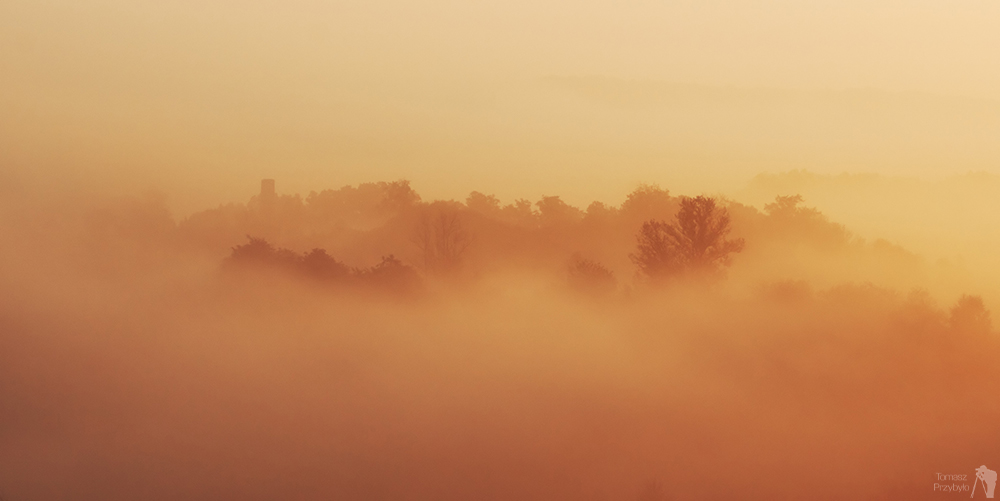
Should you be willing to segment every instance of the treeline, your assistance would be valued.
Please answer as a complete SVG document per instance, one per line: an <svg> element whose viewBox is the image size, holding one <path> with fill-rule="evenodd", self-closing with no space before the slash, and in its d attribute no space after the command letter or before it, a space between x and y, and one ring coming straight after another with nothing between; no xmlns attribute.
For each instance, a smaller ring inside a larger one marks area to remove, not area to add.
<svg viewBox="0 0 1000 501"><path fill-rule="evenodd" d="M412 267L404 264L393 255L383 256L378 264L365 268L349 267L328 254L325 249L317 248L305 253L300 254L288 249L275 247L264 239L248 236L249 242L233 248L231 254L224 263L226 267L231 269L252 266L264 267L289 273L327 285L338 286L359 286L388 291L407 292L416 292L422 284L419 275Z"/></svg>
<svg viewBox="0 0 1000 501"><path fill-rule="evenodd" d="M381 184L382 202L362 204L367 211L351 210L350 197L336 194L312 195L308 201L323 200L329 205L340 198L340 212L368 222L380 211L391 213L410 208L410 242L420 253L419 265L424 273L443 276L455 273L462 265L467 251L477 237L467 227L470 216L510 225L519 225L536 231L581 223L586 219L586 214L565 204L557 197L543 197L536 213L525 200L501 208L497 199L473 192L465 206L452 202L437 202L417 207L419 197L412 193L404 182ZM731 261L731 255L743 250L743 238L729 239L731 221L728 211L713 198L701 196L693 198L683 197L676 200L679 209L672 222L655 219L645 220L636 235L636 249L629 256L645 279L658 283L680 275L718 276ZM352 268L330 256L324 248L317 248L301 255L288 249L276 248L264 239L248 235L249 243L234 247L227 263L242 265L262 265L289 271L318 280L334 283L370 283L400 289L414 289L419 279L418 273L391 254L372 268ZM571 259L567 272L569 284L578 289L602 293L612 292L617 282L613 272L605 266L576 252ZM634 193L626 203L626 210L640 198L662 196L663 206L674 202L665 191L647 187ZM262 211L273 210L274 201L260 200ZM609 218L616 210L604 207L599 209ZM358 195L354 190L348 189L347 194Z"/></svg>
<svg viewBox="0 0 1000 501"><path fill-rule="evenodd" d="M767 275L780 267L783 275L771 278L809 278L827 270L839 280L869 280L868 274L907 276L918 263L916 256L886 242L864 243L815 209L804 207L800 196L781 196L761 210L719 197L675 195L651 184L638 187L618 206L594 202L584 210L567 204L557 196L546 196L534 203L522 198L505 205L495 196L473 191L464 201L425 201L404 181L365 184L311 193L305 197L262 192L245 204L233 204L195 214L177 224L178 240L207 251L231 253L231 262L256 262L331 281L361 281L364 271L383 266L383 256L392 256L395 268L408 270L419 279L467 280L491 271L517 269L560 274L571 287L604 294L622 284L655 286L697 279L719 280L736 261L746 274ZM266 249L274 244L274 256L262 259L241 256L272 255ZM318 249L302 254L282 249ZM289 265L293 253L298 264ZM254 238L244 245L247 234Z"/></svg>

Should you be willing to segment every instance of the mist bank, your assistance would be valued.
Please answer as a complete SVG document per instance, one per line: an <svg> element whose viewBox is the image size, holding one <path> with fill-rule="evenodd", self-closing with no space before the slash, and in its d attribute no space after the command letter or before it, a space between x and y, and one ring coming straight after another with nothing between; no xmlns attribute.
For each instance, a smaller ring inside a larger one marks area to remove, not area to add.
<svg viewBox="0 0 1000 501"><path fill-rule="evenodd" d="M240 281L173 278L164 283L133 276L115 278L64 276L26 296L5 286L0 321L0 391L6 404L0 414L0 487L7 499L221 499L327 498L659 500L664 499L884 498L937 499L929 487L938 471L964 471L991 459L1000 437L989 431L1000 411L988 396L1000 389L994 359L1000 352L986 311L974 301L946 309L925 295L854 285L815 290L803 284L778 284L750 293L690 287L613 301L583 297L538 276L502 274L455 291L408 299L345 294L282 275Z"/></svg>
<svg viewBox="0 0 1000 501"><path fill-rule="evenodd" d="M992 461L1000 436L990 431L1000 410L988 396L1000 389L995 360L1000 351L990 312L993 302L961 268L935 263L888 241L865 239L790 193L756 207L717 197L714 208L729 216L729 237L746 243L713 273L668 273L661 282L636 272L637 234L650 219L682 232L682 210L696 200L647 184L619 203L575 207L556 197L508 202L477 192L462 201L425 201L405 182L380 182L295 196L267 184L246 203L228 204L177 220L159 196L20 196L3 199L0 219L11 243L1 248L0 293L0 477L0 492L9 500L76 499L520 499L556 500L772 499L938 499L931 489L937 471L962 472Z"/></svg>
<svg viewBox="0 0 1000 501"><path fill-rule="evenodd" d="M971 172L951 176L923 177L907 175L890 176L870 173L823 174L802 170L761 174L753 178L744 188L733 193L734 198L753 205L763 203L777 195L788 193L800 194L834 220L844 223L857 235L867 238L884 238L924 256L930 261L945 260L961 265L985 275L982 286L992 288L996 278L996 269L991 251L997 243L997 216L1000 212L1000 177L986 172Z"/></svg>

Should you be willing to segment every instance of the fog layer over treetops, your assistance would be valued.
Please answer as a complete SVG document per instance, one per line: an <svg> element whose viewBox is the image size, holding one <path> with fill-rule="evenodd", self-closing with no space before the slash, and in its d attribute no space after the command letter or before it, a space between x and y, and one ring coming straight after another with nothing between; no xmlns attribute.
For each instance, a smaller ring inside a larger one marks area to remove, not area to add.
<svg viewBox="0 0 1000 501"><path fill-rule="evenodd" d="M964 473L996 462L998 403L997 341L988 310L997 300L976 270L935 259L887 240L860 237L792 190L751 206L721 197L687 197L656 186L640 186L623 201L572 207L556 196L508 202L477 191L461 201L425 201L404 181L371 183L298 195L281 195L280 182L241 204L230 204L175 220L157 195L30 197L11 189L0 203L5 241L0 256L0 491L5 499L405 499L632 500L695 499L938 499L936 473Z"/></svg>

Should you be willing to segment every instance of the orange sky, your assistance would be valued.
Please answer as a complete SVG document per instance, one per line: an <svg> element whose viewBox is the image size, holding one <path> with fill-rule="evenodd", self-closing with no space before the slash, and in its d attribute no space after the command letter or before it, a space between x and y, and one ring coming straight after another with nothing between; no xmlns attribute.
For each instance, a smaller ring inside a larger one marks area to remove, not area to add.
<svg viewBox="0 0 1000 501"><path fill-rule="evenodd" d="M1000 5L995 2L678 2L510 1L501 3L346 1L156 2L7 0L0 9L0 166L23 177L59 178L72 185L166 191L174 208L183 213L225 200L244 200L262 176L279 178L279 191L300 192L373 180L408 178L425 197L461 198L471 190L496 192L502 199L558 194L579 205L596 198L617 203L637 182L652 181L682 191L730 191L758 172L803 169L825 172L858 171L929 176L976 170L992 171L1000 160L999 66L989 63L1000 51Z"/></svg>

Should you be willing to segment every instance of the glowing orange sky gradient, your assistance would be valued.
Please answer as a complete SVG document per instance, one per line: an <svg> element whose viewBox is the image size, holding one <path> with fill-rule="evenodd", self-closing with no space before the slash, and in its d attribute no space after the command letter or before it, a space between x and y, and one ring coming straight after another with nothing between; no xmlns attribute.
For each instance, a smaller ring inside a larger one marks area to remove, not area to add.
<svg viewBox="0 0 1000 501"><path fill-rule="evenodd" d="M492 4L460 2L264 2L31 2L14 0L0 6L0 166L17 177L98 189L163 190L174 209L183 215L224 200L243 200L263 177L277 178L286 193L407 177L426 198L462 198L472 190L489 190L506 200L557 193L577 205L596 199L618 202L639 182L654 182L688 192L733 190L759 172L804 169L820 172L873 172L930 176L994 169L1000 157L999 67L989 63L1000 50L1000 6L995 2L672 2L517 1Z"/></svg>

